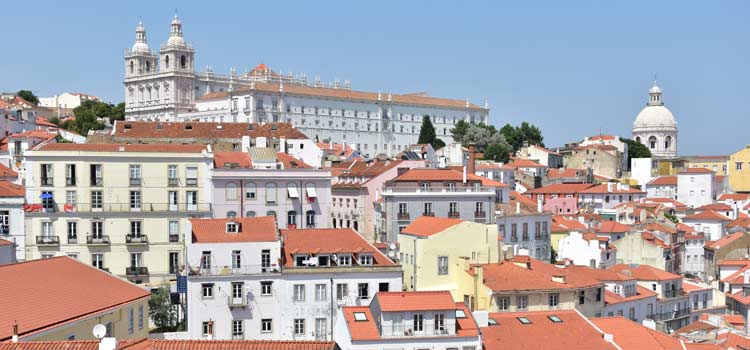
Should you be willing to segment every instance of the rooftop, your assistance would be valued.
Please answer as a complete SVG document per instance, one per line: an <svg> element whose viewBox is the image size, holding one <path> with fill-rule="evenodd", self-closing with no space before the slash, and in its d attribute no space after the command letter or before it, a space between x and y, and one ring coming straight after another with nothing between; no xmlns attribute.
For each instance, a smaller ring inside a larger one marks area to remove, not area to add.
<svg viewBox="0 0 750 350"><path fill-rule="evenodd" d="M517 256L512 260L504 260L496 264L483 264L484 284L493 291L519 291L542 290L575 289L603 285L601 282L581 269L563 269L548 263L525 256Z"/></svg>
<svg viewBox="0 0 750 350"><path fill-rule="evenodd" d="M559 193L568 194L574 194L594 186L595 185L589 184L552 184L527 191L526 193L533 194L561 194Z"/></svg>
<svg viewBox="0 0 750 350"><path fill-rule="evenodd" d="M459 182L463 181L463 174L462 172L447 168L443 169L421 168L414 168L416 169L411 169L392 180L396 182L432 181L455 181ZM508 187L508 185L473 174L467 174L466 175L467 181L479 181L483 186L502 187Z"/></svg>
<svg viewBox="0 0 750 350"><path fill-rule="evenodd" d="M13 183L6 180L0 180L0 197L24 197L26 192L24 186L18 185Z"/></svg>
<svg viewBox="0 0 750 350"><path fill-rule="evenodd" d="M192 226L192 243L230 243L253 242L273 242L278 240L275 217L267 216L266 217L244 218L199 219L189 219ZM237 232L227 232L229 223L236 224Z"/></svg>
<svg viewBox="0 0 750 350"><path fill-rule="evenodd" d="M663 281L676 279L680 279L681 276L672 273L647 265L632 266L627 264L618 264L610 268L610 269L633 277L641 281Z"/></svg>
<svg viewBox="0 0 750 350"><path fill-rule="evenodd" d="M647 186L677 186L677 176L671 175L667 175L669 176L660 176L655 178L649 182L648 181Z"/></svg>
<svg viewBox="0 0 750 350"><path fill-rule="evenodd" d="M456 305L449 291L412 291L408 292L378 292L375 297L381 310L385 312L418 311L447 310L456 310Z"/></svg>
<svg viewBox="0 0 750 350"><path fill-rule="evenodd" d="M704 210L699 213L691 215L687 215L683 217L683 220L698 221L731 221L731 219L713 210Z"/></svg>
<svg viewBox="0 0 750 350"><path fill-rule="evenodd" d="M140 153L200 153L208 148L204 145L196 144L100 144L88 143L84 144L66 143L49 143L34 149L34 151L80 152L111 152L115 153L119 152Z"/></svg>
<svg viewBox="0 0 750 350"><path fill-rule="evenodd" d="M205 122L156 122L134 121L115 121L113 133L114 138L123 138L143 140L154 139L201 139L208 140L231 139L237 140L246 135L251 138L264 137L268 139L309 139L306 135L289 123L227 123Z"/></svg>
<svg viewBox="0 0 750 350"><path fill-rule="evenodd" d="M679 340L675 338L642 325L622 317L604 317L602 318L591 318L590 321L604 332L613 335L613 341L623 350L666 350L685 349Z"/></svg>
<svg viewBox="0 0 750 350"><path fill-rule="evenodd" d="M364 254L371 254L373 257L373 266L397 266L374 246L366 241L355 231L349 228L342 228L338 229L293 229L281 230L281 234L283 241L283 252L284 266L289 267L294 267L294 256L298 254L340 254L345 253ZM353 259L353 265L356 261Z"/></svg>
<svg viewBox="0 0 750 350"><path fill-rule="evenodd" d="M407 234L422 237L428 237L446 230L447 229L462 223L464 221L460 219L424 216L420 216L400 232L400 234Z"/></svg>
<svg viewBox="0 0 750 350"><path fill-rule="evenodd" d="M166 340L148 339L118 340L116 350L332 350L336 348L335 342L315 341L285 341L263 340ZM0 343L0 350L99 350L99 340L76 340L74 341L56 341L5 343Z"/></svg>

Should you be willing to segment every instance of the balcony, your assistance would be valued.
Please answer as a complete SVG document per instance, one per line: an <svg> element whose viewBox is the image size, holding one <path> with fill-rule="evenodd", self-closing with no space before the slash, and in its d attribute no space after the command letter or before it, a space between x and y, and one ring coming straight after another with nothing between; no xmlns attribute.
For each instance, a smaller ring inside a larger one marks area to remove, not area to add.
<svg viewBox="0 0 750 350"><path fill-rule="evenodd" d="M142 180L141 178L130 178L129 180L130 186L134 187L141 186Z"/></svg>
<svg viewBox="0 0 750 350"><path fill-rule="evenodd" d="M280 267L275 264L271 264L271 266L253 265L242 265L238 267L222 266L189 266L189 276L229 276L252 275L272 274L280 272Z"/></svg>
<svg viewBox="0 0 750 350"><path fill-rule="evenodd" d="M248 306L248 303L247 296L243 294L241 297L234 297L231 295L228 296L228 306L231 308L244 308Z"/></svg>
<svg viewBox="0 0 750 350"><path fill-rule="evenodd" d="M169 241L170 243L174 243L179 242L179 235L177 234L170 234L169 237Z"/></svg>
<svg viewBox="0 0 750 350"><path fill-rule="evenodd" d="M76 186L76 178L72 178L68 177L70 178L66 178L66 186Z"/></svg>
<svg viewBox="0 0 750 350"><path fill-rule="evenodd" d="M54 184L53 177L42 177L41 180L41 186L53 186Z"/></svg>
<svg viewBox="0 0 750 350"><path fill-rule="evenodd" d="M462 187L458 186L454 187L418 187L384 187L382 193L384 196L401 194L406 195L412 194L415 195L429 195L452 196L457 196L469 194L470 195L483 194L481 195L490 194L495 195L495 188L491 187L476 187L472 186Z"/></svg>
<svg viewBox="0 0 750 350"><path fill-rule="evenodd" d="M455 336L456 322L447 320L441 326L436 327L432 324L425 322L421 331L414 330L412 323L404 322L405 324L388 326L384 327L378 324L379 331L382 337L396 337L400 338L407 337L425 337L446 336L450 337Z"/></svg>
<svg viewBox="0 0 750 350"><path fill-rule="evenodd" d="M198 179L196 178L187 178L186 181L186 186L196 187L198 183Z"/></svg>
<svg viewBox="0 0 750 350"><path fill-rule="evenodd" d="M191 204L183 203L140 203L140 208L131 208L131 204L129 203L97 203L93 204L89 203L64 204L52 203L45 206L42 204L29 204L24 207L27 214L40 213L47 213L58 212L62 214L73 213L109 213L144 212L211 212L212 208L212 203L206 203Z"/></svg>
<svg viewBox="0 0 750 350"><path fill-rule="evenodd" d="M410 217L409 213L398 213L397 215L397 219L400 220L408 220Z"/></svg>
<svg viewBox="0 0 750 350"><path fill-rule="evenodd" d="M177 178L169 178L168 181L168 186L170 187L174 187L179 186L179 182Z"/></svg>
<svg viewBox="0 0 750 350"><path fill-rule="evenodd" d="M110 239L109 237L105 235L101 235L97 236L90 235L86 237L87 246L88 245L97 246L110 245L111 243Z"/></svg>
<svg viewBox="0 0 750 350"><path fill-rule="evenodd" d="M146 267L141 267L129 266L131 267L126 267L126 276L147 276L149 275L148 268Z"/></svg>
<svg viewBox="0 0 750 350"><path fill-rule="evenodd" d="M460 218L460 213L456 211L449 211L448 213L448 217L451 218Z"/></svg>
<svg viewBox="0 0 750 350"><path fill-rule="evenodd" d="M474 217L477 218L485 218L487 217L487 213L484 211L475 211L474 213Z"/></svg>
<svg viewBox="0 0 750 350"><path fill-rule="evenodd" d="M646 317L657 321L667 321L680 318L689 316L691 312L690 309L683 309L675 311L658 314L651 314Z"/></svg>
<svg viewBox="0 0 750 350"><path fill-rule="evenodd" d="M59 246L60 242L59 241L59 237L57 236L36 236L36 244L39 246Z"/></svg>
<svg viewBox="0 0 750 350"><path fill-rule="evenodd" d="M664 298L672 298L679 297L683 295L683 293L682 289L675 289L673 290L666 290L662 293Z"/></svg>
<svg viewBox="0 0 750 350"><path fill-rule="evenodd" d="M422 216L426 216L433 217L435 216L435 213L433 212L424 212L423 211Z"/></svg>
<svg viewBox="0 0 750 350"><path fill-rule="evenodd" d="M101 187L103 184L103 178L101 177L94 177L90 179L90 186L95 187Z"/></svg>
<svg viewBox="0 0 750 350"><path fill-rule="evenodd" d="M146 235L135 235L129 234L127 235L126 236L126 244L133 245L144 245L148 244L148 239Z"/></svg>

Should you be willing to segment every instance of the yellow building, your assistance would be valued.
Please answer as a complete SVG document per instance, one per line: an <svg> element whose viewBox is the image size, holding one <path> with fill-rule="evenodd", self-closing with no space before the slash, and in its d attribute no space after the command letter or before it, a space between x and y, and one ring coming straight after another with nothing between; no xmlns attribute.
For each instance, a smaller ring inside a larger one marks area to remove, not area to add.
<svg viewBox="0 0 750 350"><path fill-rule="evenodd" d="M66 255L105 270L134 282L158 286L172 279L179 270L184 254L183 238L189 217L205 217L211 215L211 198L210 169L212 162L210 147L199 145L170 144L152 145L85 144L53 143L25 153L26 209L26 254L29 259Z"/></svg>
<svg viewBox="0 0 750 350"><path fill-rule="evenodd" d="M685 168L701 168L708 169L714 172L718 176L722 176L727 175L728 169L727 161L729 157L725 156L693 156L691 157L684 157L685 162L684 164Z"/></svg>
<svg viewBox="0 0 750 350"><path fill-rule="evenodd" d="M497 226L478 223L458 219L421 216L400 232L398 240L400 247L402 268L404 272L403 283L406 290L426 291L443 290L450 290L455 301L468 301L468 295L461 291L470 278L467 272L467 265L476 264L497 263L499 254L499 246Z"/></svg>
<svg viewBox="0 0 750 350"><path fill-rule="evenodd" d="M728 173L729 185L732 190L736 192L750 192L750 144L744 148L730 155L728 162Z"/></svg>
<svg viewBox="0 0 750 350"><path fill-rule="evenodd" d="M8 341L17 336L20 341L50 341L95 339L92 332L94 325L101 324L106 327L108 335L120 339L140 339L148 336L149 311L148 307L149 291L68 257L56 257L0 266L0 274L3 284L3 298L0 298L0 343Z"/></svg>

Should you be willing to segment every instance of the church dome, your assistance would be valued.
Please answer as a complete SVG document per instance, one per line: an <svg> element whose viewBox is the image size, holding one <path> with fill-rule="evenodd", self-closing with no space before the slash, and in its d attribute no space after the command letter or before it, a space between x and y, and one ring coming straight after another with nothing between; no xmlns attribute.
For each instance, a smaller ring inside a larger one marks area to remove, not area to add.
<svg viewBox="0 0 750 350"><path fill-rule="evenodd" d="M131 51L134 53L147 53L149 52L149 48L147 43L143 42L137 42L132 46Z"/></svg>
<svg viewBox="0 0 750 350"><path fill-rule="evenodd" d="M177 46L182 47L186 46L186 43L184 38L180 36L170 36L167 42L168 47L169 46Z"/></svg>
<svg viewBox="0 0 750 350"><path fill-rule="evenodd" d="M147 42L146 35L146 31L141 21L140 20L136 28L136 38L135 42L131 48L132 53L149 53L149 48Z"/></svg>
<svg viewBox="0 0 750 350"><path fill-rule="evenodd" d="M647 106L639 113L633 124L634 128L676 128L676 122L673 115L669 109L662 105L655 106Z"/></svg>

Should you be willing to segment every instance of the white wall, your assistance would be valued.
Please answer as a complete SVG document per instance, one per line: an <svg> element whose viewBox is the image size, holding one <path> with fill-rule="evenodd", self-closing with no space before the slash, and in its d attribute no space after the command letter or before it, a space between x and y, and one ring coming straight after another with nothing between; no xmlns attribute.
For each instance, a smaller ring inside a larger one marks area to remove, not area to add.
<svg viewBox="0 0 750 350"><path fill-rule="evenodd" d="M713 173L683 173L677 175L678 182L677 191L677 200L683 203L689 207L696 208L713 202L714 188L714 177Z"/></svg>

